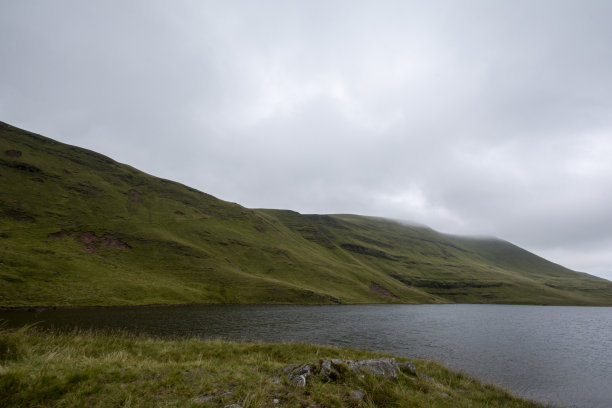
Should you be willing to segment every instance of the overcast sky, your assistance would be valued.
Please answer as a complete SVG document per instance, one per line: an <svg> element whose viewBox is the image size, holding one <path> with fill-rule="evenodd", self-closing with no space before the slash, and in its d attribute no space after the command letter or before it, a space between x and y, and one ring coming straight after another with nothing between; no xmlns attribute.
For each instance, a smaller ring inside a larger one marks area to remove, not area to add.
<svg viewBox="0 0 612 408"><path fill-rule="evenodd" d="M579 0L387 1L80 1L14 1L0 2L0 120L70 144L92 149L152 174L177 181L248 207L286 208L306 213L351 213L382 216L425 224L442 232L498 236L565 266L612 279L612 1Z"/></svg>

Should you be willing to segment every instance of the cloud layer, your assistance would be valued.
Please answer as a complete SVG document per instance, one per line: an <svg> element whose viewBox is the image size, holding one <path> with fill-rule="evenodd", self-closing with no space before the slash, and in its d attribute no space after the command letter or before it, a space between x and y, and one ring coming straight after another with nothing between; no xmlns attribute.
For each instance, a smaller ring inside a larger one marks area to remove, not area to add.
<svg viewBox="0 0 612 408"><path fill-rule="evenodd" d="M70 143L96 150L153 174L183 182L224 199L252 207L288 208L303 212L377 215L422 223L445 232L499 236L571 268L612 278L612 47L611 2L539 1L501 2L482 1L380 2L333 1L129 2L32 1L0 4L0 120Z"/></svg>

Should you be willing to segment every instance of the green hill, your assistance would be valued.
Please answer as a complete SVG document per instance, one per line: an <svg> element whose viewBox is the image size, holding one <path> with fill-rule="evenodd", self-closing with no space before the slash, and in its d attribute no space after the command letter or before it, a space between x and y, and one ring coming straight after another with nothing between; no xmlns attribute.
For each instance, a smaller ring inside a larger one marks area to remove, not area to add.
<svg viewBox="0 0 612 408"><path fill-rule="evenodd" d="M411 226L384 219L351 215L303 215L292 211L252 209L224 201L175 182L157 178L92 151L63 144L0 122L0 306L60 305L115 305L177 303L414 303L468 302L544 304L612 305L612 282L560 267L502 240L458 237L442 234L425 227Z"/></svg>

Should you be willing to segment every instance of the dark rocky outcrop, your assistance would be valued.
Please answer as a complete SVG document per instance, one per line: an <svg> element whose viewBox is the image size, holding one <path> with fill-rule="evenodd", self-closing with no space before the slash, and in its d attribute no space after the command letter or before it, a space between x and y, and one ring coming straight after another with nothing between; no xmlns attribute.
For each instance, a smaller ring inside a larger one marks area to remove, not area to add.
<svg viewBox="0 0 612 408"><path fill-rule="evenodd" d="M380 258L390 260L394 260L391 256L385 252L377 249L365 247L360 245L349 243L343 243L339 245L344 249L358 254L360 254Z"/></svg>

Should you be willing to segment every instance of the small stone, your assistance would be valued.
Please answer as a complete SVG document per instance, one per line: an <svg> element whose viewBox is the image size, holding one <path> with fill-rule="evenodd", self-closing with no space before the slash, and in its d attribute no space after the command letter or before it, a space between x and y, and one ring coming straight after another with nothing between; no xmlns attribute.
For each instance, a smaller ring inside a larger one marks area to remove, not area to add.
<svg viewBox="0 0 612 408"><path fill-rule="evenodd" d="M296 374L300 375L304 375L306 377L311 374L311 368L309 364L306 364L301 366L296 370Z"/></svg>
<svg viewBox="0 0 612 408"><path fill-rule="evenodd" d="M296 386L300 388L305 388L306 384L306 377L303 375L298 375L292 379L292 383Z"/></svg>
<svg viewBox="0 0 612 408"><path fill-rule="evenodd" d="M423 374L419 375L419 377L431 383L435 384L437 382L433 378Z"/></svg>
<svg viewBox="0 0 612 408"><path fill-rule="evenodd" d="M274 384L280 384L281 382L280 378L275 376L270 378L270 382Z"/></svg>
<svg viewBox="0 0 612 408"><path fill-rule="evenodd" d="M332 368L331 364L332 364L330 360L323 360L321 361L320 370L320 374L324 376L325 376L325 373L330 372Z"/></svg>
<svg viewBox="0 0 612 408"><path fill-rule="evenodd" d="M271 401L275 404L279 404L280 400L276 398L275 398Z"/></svg>
<svg viewBox="0 0 612 408"><path fill-rule="evenodd" d="M364 399L365 395L362 391L358 390L353 390L350 395L350 398L355 401L361 401Z"/></svg>
<svg viewBox="0 0 612 408"><path fill-rule="evenodd" d="M330 360L321 360L319 373L321 377L327 380L331 380L332 381L338 378L339 374L338 370L335 368L339 365L334 363Z"/></svg>
<svg viewBox="0 0 612 408"><path fill-rule="evenodd" d="M243 408L238 404L230 404L232 405L228 405L223 408Z"/></svg>
<svg viewBox="0 0 612 408"><path fill-rule="evenodd" d="M438 395L444 398L449 398L450 396L449 394L442 392L438 392Z"/></svg>
<svg viewBox="0 0 612 408"><path fill-rule="evenodd" d="M399 369L412 375L417 375L416 368L412 362L408 361L403 363L398 363L398 365Z"/></svg>
<svg viewBox="0 0 612 408"><path fill-rule="evenodd" d="M194 402L199 403L210 402L214 400L215 396L211 395L201 395L201 396L194 398Z"/></svg>
<svg viewBox="0 0 612 408"><path fill-rule="evenodd" d="M286 375L290 375L293 371L297 369L299 366L295 364L291 364L284 368L283 367L282 373Z"/></svg>

